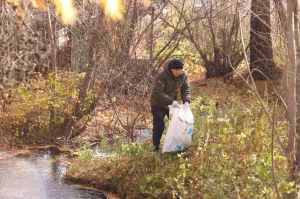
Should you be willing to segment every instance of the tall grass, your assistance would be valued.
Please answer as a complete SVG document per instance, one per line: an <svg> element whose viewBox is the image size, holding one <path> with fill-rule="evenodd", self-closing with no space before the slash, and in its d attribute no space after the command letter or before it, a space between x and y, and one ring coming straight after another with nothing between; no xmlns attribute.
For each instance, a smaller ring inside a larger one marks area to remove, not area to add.
<svg viewBox="0 0 300 199"><path fill-rule="evenodd" d="M152 146L148 144L136 144L124 145L117 150L115 155L105 159L93 158L90 164L82 164L75 161L65 179L70 182L84 183L102 189L116 192L122 197L127 195L133 198L145 198L149 197L156 198L276 198L276 194L273 180L271 154L271 127L258 101L253 100L243 104L234 96L230 96L227 102L216 107L216 103L208 97L200 97L194 100L191 107L195 119L192 144L187 150L180 153L161 153L153 152ZM282 195L286 193L289 187L285 182L286 170L286 161L278 144L274 140L274 160L277 182ZM281 135L286 138L288 124L283 118L284 110L277 110L276 117L276 124ZM272 102L270 102L269 107L272 107Z"/></svg>

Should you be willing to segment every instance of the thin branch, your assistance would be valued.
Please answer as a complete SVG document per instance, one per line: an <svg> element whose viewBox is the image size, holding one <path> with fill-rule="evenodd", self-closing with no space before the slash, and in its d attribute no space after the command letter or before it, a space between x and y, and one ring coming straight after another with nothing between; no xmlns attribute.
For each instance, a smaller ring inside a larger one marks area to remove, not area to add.
<svg viewBox="0 0 300 199"><path fill-rule="evenodd" d="M277 194L277 198L281 199L280 198L280 195L278 190L278 186L276 180L275 170L274 161L274 153L273 155L274 149L274 128L272 125L272 136L271 143L272 141L271 146L271 155L272 167L273 179L275 187L276 192ZM275 100L273 112L273 121L275 121L275 117L276 107L278 100L277 96L274 98L276 98Z"/></svg>
<svg viewBox="0 0 300 199"><path fill-rule="evenodd" d="M132 48L132 50L130 54L129 55L130 58L136 50L136 47L137 49L139 43L140 43L142 39L142 35L146 34L147 30L148 32L148 26L149 28L151 24L154 23L159 16L163 11L163 10L169 2L171 0L167 0L163 5L160 10L158 14L152 19L148 25L139 36L139 38L136 42L136 43Z"/></svg>
<svg viewBox="0 0 300 199"><path fill-rule="evenodd" d="M129 131L130 130L126 127L125 127L123 123L126 123L124 122L123 122L121 117L119 115L117 111L115 105L114 107L115 104L116 103L111 100L113 109L114 109L114 113L115 112L118 119L121 125L125 130Z"/></svg>

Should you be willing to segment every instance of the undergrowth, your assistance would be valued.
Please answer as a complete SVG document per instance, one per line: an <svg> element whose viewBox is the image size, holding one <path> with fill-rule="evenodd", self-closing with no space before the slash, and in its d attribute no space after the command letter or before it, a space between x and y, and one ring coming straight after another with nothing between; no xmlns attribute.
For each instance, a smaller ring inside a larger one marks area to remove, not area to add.
<svg viewBox="0 0 300 199"><path fill-rule="evenodd" d="M113 155L105 159L91 156L86 152L82 152L78 159L73 163L65 178L67 182L81 183L104 190L113 191L122 197L139 198L277 198L273 180L271 154L271 126L259 102L254 100L244 105L232 95L226 103L216 106L216 103L207 97L199 97L192 102L191 107L194 117L193 142L188 149L180 153L168 153L154 152L151 144L139 143L120 145ZM274 139L274 160L277 182L281 195L286 194L289 187L285 180L286 172L286 161L279 145ZM287 122L283 120L284 110L277 110L275 115L278 131L285 139L287 132ZM272 103L266 105L272 108Z"/></svg>
<svg viewBox="0 0 300 199"><path fill-rule="evenodd" d="M14 142L23 142L30 143L41 142L50 140L54 140L58 137L65 136L59 130L59 125L67 118L71 115L79 95L76 86L80 80L84 78L84 73L77 73L75 78L71 73L63 71L59 71L59 74L49 73L45 79L39 78L38 79L32 78L26 83L22 83L16 84L11 88L10 97L8 97L9 90L5 90L5 97L4 94L0 100L2 104L2 108L0 111L0 122L3 132L6 132L4 137L10 137L14 138ZM51 130L50 126L50 113L52 109L55 113L55 117L53 119L53 126ZM88 93L87 99L94 97L92 93ZM3 87L0 83L0 89Z"/></svg>

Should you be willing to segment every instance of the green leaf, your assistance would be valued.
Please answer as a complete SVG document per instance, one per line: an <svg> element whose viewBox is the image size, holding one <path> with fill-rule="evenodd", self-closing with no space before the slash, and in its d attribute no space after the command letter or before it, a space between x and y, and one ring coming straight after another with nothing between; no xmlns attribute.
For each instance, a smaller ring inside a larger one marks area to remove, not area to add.
<svg viewBox="0 0 300 199"><path fill-rule="evenodd" d="M172 172L172 173L176 171L176 168L170 168L170 172Z"/></svg>
<svg viewBox="0 0 300 199"><path fill-rule="evenodd" d="M154 194L156 198L160 193L161 195L162 189L158 188L156 190L155 188Z"/></svg>
<svg viewBox="0 0 300 199"><path fill-rule="evenodd" d="M293 182L289 182L290 187L291 186L294 186L295 181L291 181Z"/></svg>
<svg viewBox="0 0 300 199"><path fill-rule="evenodd" d="M152 176L148 176L147 178L146 176L146 180L148 183L152 181Z"/></svg>

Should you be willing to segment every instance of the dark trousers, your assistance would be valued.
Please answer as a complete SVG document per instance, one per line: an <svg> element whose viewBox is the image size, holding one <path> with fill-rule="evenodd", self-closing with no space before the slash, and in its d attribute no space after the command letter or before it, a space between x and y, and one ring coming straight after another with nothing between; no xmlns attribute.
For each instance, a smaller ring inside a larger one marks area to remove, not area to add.
<svg viewBox="0 0 300 199"><path fill-rule="evenodd" d="M160 142L165 125L164 120L166 114L169 119L169 111L168 109L160 108L162 107L151 106L151 110L153 117L153 137L152 135L153 141L153 147L154 145L155 149L159 149L160 145Z"/></svg>

